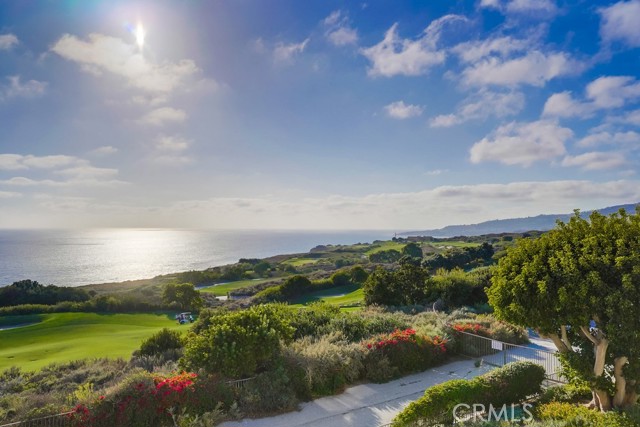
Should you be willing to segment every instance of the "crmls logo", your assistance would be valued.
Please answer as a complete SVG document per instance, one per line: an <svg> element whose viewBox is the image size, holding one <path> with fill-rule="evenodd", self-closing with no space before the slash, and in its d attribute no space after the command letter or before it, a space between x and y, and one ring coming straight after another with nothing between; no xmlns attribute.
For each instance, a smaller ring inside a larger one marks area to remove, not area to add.
<svg viewBox="0 0 640 427"><path fill-rule="evenodd" d="M457 405L453 409L453 414L455 422L460 422L472 419L479 421L516 421L520 420L529 421L533 420L533 415L529 410L533 405L524 403L516 415L516 405L512 404L510 406L504 405L497 408L490 404L488 408L483 404L475 404L471 405L462 403Z"/></svg>

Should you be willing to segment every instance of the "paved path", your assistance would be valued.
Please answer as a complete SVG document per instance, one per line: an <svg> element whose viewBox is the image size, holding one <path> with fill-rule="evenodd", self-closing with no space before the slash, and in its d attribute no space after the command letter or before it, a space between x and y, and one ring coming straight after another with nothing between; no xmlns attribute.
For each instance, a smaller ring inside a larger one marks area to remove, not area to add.
<svg viewBox="0 0 640 427"><path fill-rule="evenodd" d="M363 384L351 387L340 395L321 398L301 404L299 411L261 419L245 419L238 421L222 423L221 427L331 427L335 426L364 427L374 427L387 424L407 405L421 396L428 387L453 379L471 378L486 372L493 368L488 366L474 367L474 360L460 360L383 384Z"/></svg>

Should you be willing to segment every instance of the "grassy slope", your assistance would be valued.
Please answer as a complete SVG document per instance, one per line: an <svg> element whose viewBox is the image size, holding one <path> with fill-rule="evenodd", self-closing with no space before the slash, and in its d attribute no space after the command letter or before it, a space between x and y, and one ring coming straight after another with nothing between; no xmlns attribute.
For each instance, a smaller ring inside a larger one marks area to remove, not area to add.
<svg viewBox="0 0 640 427"><path fill-rule="evenodd" d="M292 302L292 305L299 306L318 301L324 301L331 304L342 305L354 304L363 301L363 293L361 288L356 285L346 285L315 292L304 296Z"/></svg>
<svg viewBox="0 0 640 427"><path fill-rule="evenodd" d="M8 330L0 331L0 370L16 365L26 370L33 370L53 362L61 362L90 357L130 357L132 351L138 348L142 340L164 327L186 331L188 326L178 326L170 314L107 314L85 313L57 313L34 316L13 316L0 318L2 326L40 321L34 325Z"/></svg>
<svg viewBox="0 0 640 427"><path fill-rule="evenodd" d="M272 279L257 279L255 280L244 280L225 283L200 289L200 292L212 293L217 296L226 296L229 291L262 283Z"/></svg>
<svg viewBox="0 0 640 427"><path fill-rule="evenodd" d="M391 241L387 241L375 246L377 246L365 252L366 255L369 255L386 250L395 250L401 252L404 247L406 243L395 242Z"/></svg>

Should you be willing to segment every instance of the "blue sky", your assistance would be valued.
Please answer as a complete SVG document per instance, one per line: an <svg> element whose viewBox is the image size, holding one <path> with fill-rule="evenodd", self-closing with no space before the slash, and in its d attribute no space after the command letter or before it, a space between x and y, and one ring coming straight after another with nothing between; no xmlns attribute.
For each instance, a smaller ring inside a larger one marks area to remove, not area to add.
<svg viewBox="0 0 640 427"><path fill-rule="evenodd" d="M0 227L147 227L341 229L416 229L510 217L565 212L640 201L638 154L640 142L640 0L619 1L486 0L466 1L206 1L34 1L0 2Z"/></svg>

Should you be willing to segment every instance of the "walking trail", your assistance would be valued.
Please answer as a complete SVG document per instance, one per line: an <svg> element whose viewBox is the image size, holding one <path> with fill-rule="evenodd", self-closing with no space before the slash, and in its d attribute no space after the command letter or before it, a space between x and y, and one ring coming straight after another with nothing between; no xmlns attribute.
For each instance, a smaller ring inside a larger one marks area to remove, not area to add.
<svg viewBox="0 0 640 427"><path fill-rule="evenodd" d="M453 379L468 379L489 371L493 367L485 365L475 368L473 360L459 360L420 373L411 375L383 384L363 384L351 387L340 395L321 398L300 405L299 411L261 419L247 419L223 423L220 427L331 427L335 426L366 427L375 427L390 423L393 418L412 401L422 396L426 388Z"/></svg>

